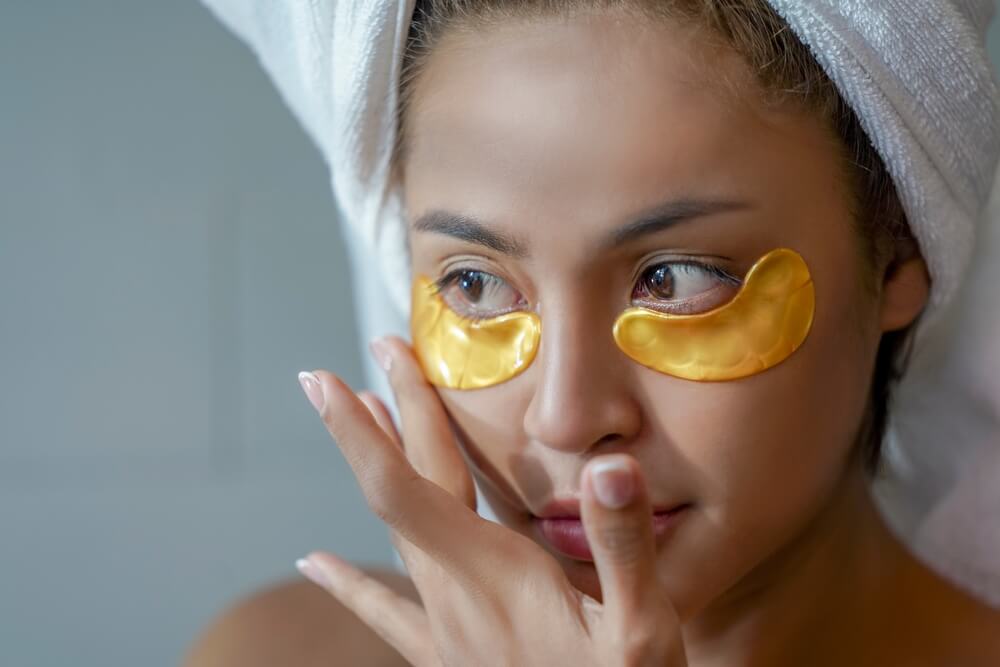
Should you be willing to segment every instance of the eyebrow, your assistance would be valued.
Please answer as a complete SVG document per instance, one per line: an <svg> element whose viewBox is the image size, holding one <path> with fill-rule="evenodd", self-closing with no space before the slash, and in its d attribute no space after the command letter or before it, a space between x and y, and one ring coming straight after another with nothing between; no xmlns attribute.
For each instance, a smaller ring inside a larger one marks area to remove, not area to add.
<svg viewBox="0 0 1000 667"><path fill-rule="evenodd" d="M665 202L647 209L634 216L632 221L610 232L598 246L602 249L611 249L630 243L700 217L750 208L750 202L735 200L679 199ZM420 216L414 223L414 231L437 233L489 248L516 259L523 259L529 256L527 244L514 236L491 228L489 224L474 217L436 208Z"/></svg>
<svg viewBox="0 0 1000 667"><path fill-rule="evenodd" d="M436 233L453 237L467 242L484 246L514 258L521 259L528 257L527 245L512 235L490 229L488 225L472 217L438 209L428 212L416 220L413 227L416 231Z"/></svg>
<svg viewBox="0 0 1000 667"><path fill-rule="evenodd" d="M685 222L715 214L748 209L752 206L749 202L737 200L680 199L662 203L639 213L632 221L610 232L601 244L602 248L606 249L618 247L657 233Z"/></svg>

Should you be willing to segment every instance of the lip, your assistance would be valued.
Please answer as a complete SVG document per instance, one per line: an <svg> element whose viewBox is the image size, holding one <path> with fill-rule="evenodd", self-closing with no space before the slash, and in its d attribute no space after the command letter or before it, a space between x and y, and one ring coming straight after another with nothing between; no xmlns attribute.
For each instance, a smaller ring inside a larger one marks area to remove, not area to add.
<svg viewBox="0 0 1000 667"><path fill-rule="evenodd" d="M593 562L593 555L580 516L578 499L550 501L539 514L532 517L535 528L540 537L556 551L565 556L578 561ZM673 530L677 523L685 515L685 511L691 507L690 503L682 503L670 507L660 508L654 507L651 519L655 541L659 546Z"/></svg>

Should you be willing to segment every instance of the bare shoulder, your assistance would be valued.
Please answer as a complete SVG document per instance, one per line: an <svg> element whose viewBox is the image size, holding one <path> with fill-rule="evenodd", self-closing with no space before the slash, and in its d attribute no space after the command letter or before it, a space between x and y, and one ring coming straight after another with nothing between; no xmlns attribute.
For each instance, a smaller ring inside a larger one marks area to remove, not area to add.
<svg viewBox="0 0 1000 667"><path fill-rule="evenodd" d="M234 603L210 624L191 646L183 662L184 667L258 667L279 665L326 666L332 664L347 664L362 667L396 667L408 664L395 651L334 598L316 585L304 580L291 580L277 583ZM408 578L394 571L367 568L366 572L402 594L418 600L416 591Z"/></svg>

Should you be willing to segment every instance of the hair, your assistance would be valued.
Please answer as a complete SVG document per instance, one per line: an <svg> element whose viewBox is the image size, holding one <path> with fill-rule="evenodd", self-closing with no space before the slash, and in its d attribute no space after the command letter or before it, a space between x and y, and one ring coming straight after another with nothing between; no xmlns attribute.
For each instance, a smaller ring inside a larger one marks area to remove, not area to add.
<svg viewBox="0 0 1000 667"><path fill-rule="evenodd" d="M707 28L706 35L720 41L744 59L769 103L794 104L825 122L842 144L845 180L852 194L851 213L857 229L862 259L871 270L864 272L864 286L875 294L878 290L877 277L895 261L907 258L918 252L892 177L854 112L812 54L766 0L416 0L403 60L396 120L397 130L391 165L393 178L401 179L409 141L408 121L417 79L425 69L428 58L444 35L455 30L470 33L513 21L572 16L583 12L614 11L649 20L681 21L698 28ZM878 474L894 384L903 376L909 359L912 326L883 334L876 357L867 412L859 431L857 451L868 474Z"/></svg>

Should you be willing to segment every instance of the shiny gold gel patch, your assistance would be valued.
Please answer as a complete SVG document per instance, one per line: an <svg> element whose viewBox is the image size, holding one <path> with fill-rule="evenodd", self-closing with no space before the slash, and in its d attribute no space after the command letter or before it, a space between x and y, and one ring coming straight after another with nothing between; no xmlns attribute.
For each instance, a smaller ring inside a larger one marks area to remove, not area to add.
<svg viewBox="0 0 1000 667"><path fill-rule="evenodd" d="M434 281L422 276L414 281L412 292L411 329L414 350L428 380L433 385L455 389L478 389L501 383L521 373L533 360L540 342L541 329L539 317L533 312L513 312L482 320L470 320L455 313L435 290Z"/></svg>
<svg viewBox="0 0 1000 667"><path fill-rule="evenodd" d="M640 307L630 308L620 315L613 328L614 338L622 351L636 362L667 375L698 381L721 381L734 380L760 373L784 361L804 342L812 325L815 306L815 289L806 263L799 254L789 249L780 248L770 252L756 262L747 274L739 291L731 301L704 313L679 315L664 313Z"/></svg>

